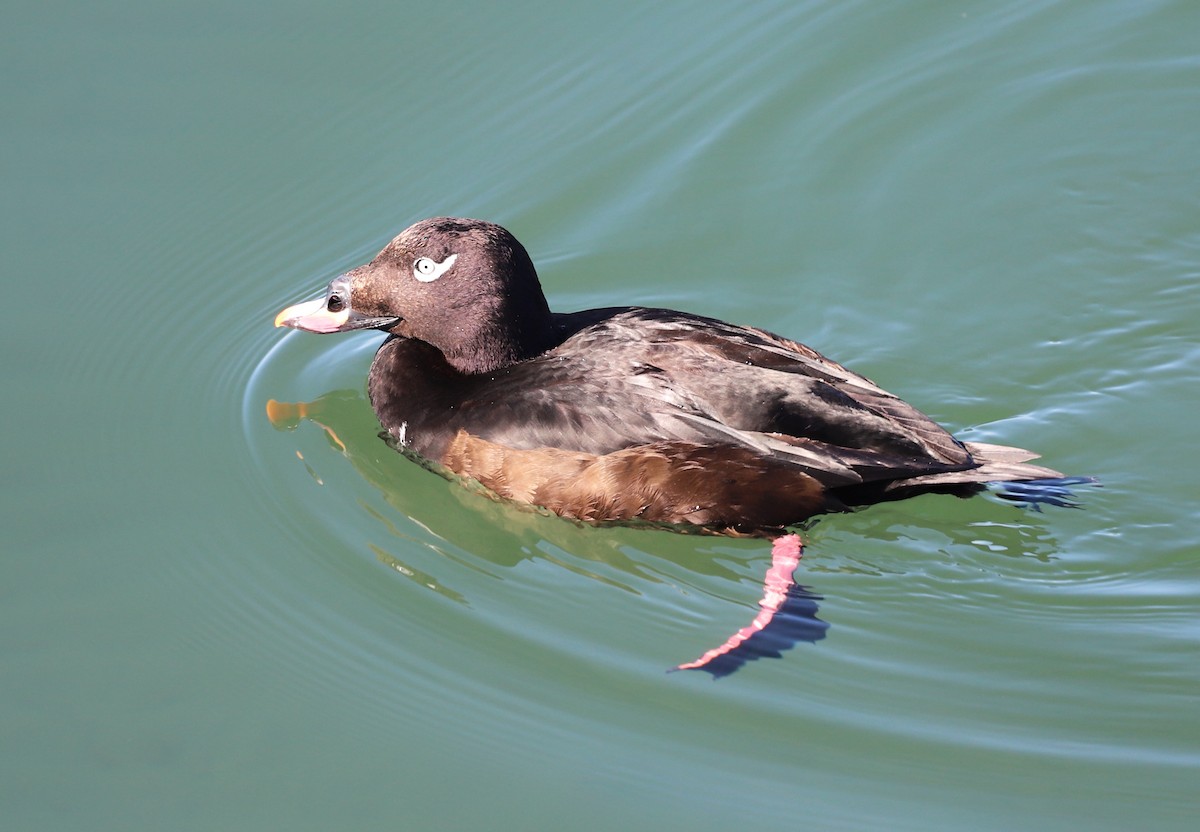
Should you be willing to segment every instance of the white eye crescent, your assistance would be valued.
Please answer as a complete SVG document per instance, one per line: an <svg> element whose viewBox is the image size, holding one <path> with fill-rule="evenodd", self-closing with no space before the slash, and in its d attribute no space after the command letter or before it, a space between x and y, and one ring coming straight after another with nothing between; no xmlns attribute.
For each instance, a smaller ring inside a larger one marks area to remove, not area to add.
<svg viewBox="0 0 1200 832"><path fill-rule="evenodd" d="M418 258L413 265L413 276L420 282L431 282L436 280L452 267L458 254L451 254L446 259L439 263L427 257Z"/></svg>

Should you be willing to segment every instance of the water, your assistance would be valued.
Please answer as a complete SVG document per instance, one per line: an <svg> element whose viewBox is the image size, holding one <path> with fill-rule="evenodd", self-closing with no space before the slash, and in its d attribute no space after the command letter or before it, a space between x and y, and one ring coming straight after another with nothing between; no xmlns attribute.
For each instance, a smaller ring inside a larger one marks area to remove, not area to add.
<svg viewBox="0 0 1200 832"><path fill-rule="evenodd" d="M1195 436L1200 306L1199 9L1182 1L953 4L460 5L182 4L20 6L5 16L2 237L10 299L5 325L5 541L0 578L0 804L11 829L635 828L1184 829L1194 825L1200 754ZM768 555L763 543L580 526L491 503L403 461L382 444L362 389L378 335L320 338L271 330L273 314L369 256L409 222L438 213L484 217L509 226L531 251L556 309L630 303L669 305L758 325L806 341L920 406L965 438L1036 448L1053 468L1102 478L1078 510L1021 511L992 499L921 498L813 522L798 579L817 594L826 637L722 678L663 671L712 647L753 618ZM265 413L270 400L311 405L300 412Z"/></svg>

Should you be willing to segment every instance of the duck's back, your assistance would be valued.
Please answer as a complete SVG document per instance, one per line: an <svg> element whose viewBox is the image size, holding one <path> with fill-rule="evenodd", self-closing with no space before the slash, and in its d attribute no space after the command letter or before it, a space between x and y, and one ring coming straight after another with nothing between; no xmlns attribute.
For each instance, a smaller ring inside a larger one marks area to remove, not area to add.
<svg viewBox="0 0 1200 832"><path fill-rule="evenodd" d="M763 331L675 311L634 307L597 310L555 316L562 342L540 356L481 376L463 376L441 362L436 351L419 342L396 337L383 346L372 369L371 396L385 428L418 452L439 461L459 431L497 446L516 450L553 449L599 456L664 441L742 448L793 466L832 487L967 469L975 464L966 448L920 411L810 348Z"/></svg>

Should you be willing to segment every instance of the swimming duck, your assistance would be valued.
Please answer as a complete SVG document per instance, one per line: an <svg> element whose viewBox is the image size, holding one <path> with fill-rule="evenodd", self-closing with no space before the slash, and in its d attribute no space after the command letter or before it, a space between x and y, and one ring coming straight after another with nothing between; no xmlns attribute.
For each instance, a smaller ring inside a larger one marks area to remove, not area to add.
<svg viewBox="0 0 1200 832"><path fill-rule="evenodd" d="M562 516L590 522L642 522L696 527L715 532L773 534L816 514L931 491L970 492L989 482L1017 482L1061 478L1061 473L1027 462L1037 455L1019 448L959 441L913 406L801 343L759 329L668 309L623 306L564 313L550 311L529 253L501 226L480 220L440 217L420 221L402 232L371 261L332 280L322 297L280 311L274 324L316 333L374 329L389 333L370 366L368 390L373 407L394 444L459 476L476 481L502 498L539 506Z"/></svg>

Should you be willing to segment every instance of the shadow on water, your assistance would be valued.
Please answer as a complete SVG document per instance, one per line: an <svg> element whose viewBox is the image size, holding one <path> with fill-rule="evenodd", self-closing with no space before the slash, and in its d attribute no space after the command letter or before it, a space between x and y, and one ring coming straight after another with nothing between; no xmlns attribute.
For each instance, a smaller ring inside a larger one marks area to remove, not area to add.
<svg viewBox="0 0 1200 832"><path fill-rule="evenodd" d="M394 447L381 432L363 395L353 390L332 391L310 402L286 403L268 399L265 413L276 430L294 430L306 421L322 429L332 446L351 463L357 472L396 510L430 534L460 550L484 555L490 565L511 568L525 560L545 556L545 545L612 568L603 572L559 561L565 568L628 591L638 591L611 572L624 573L653 581L662 581L620 548L622 543L615 536L580 533L595 528L590 524L567 520L536 507L499 500L476 483L449 475L434 464ZM751 623L693 662L679 665L676 669L704 670L716 678L730 675L751 660L779 657L800 642L814 643L824 638L830 624L817 618L821 596L791 578L800 558L799 539L792 534L783 540L794 541L793 549L777 546L763 590L759 613ZM401 487L396 478L396 453L463 486L450 490L464 511L481 518L483 522L464 522L459 512L422 511L413 489ZM370 545L377 559L394 571L457 602L466 604L467 598L438 579L380 547ZM709 574L723 571L730 578L741 577L712 561L689 564L689 569ZM396 537L412 537L399 529L393 521L368 507L368 511ZM497 545L499 535L514 537L516 545ZM544 545L525 545L532 538L544 541ZM305 460L310 476L318 477Z"/></svg>
<svg viewBox="0 0 1200 832"><path fill-rule="evenodd" d="M782 658L782 653L801 642L814 643L823 639L831 625L817 617L819 610L818 601L824 600L823 596L814 593L811 588L792 582L786 589L783 602L771 615L762 627L752 627L753 631L749 636L725 650L718 648L695 663L680 666L675 669L695 669L710 673L714 679L731 675L747 663L762 658Z"/></svg>

